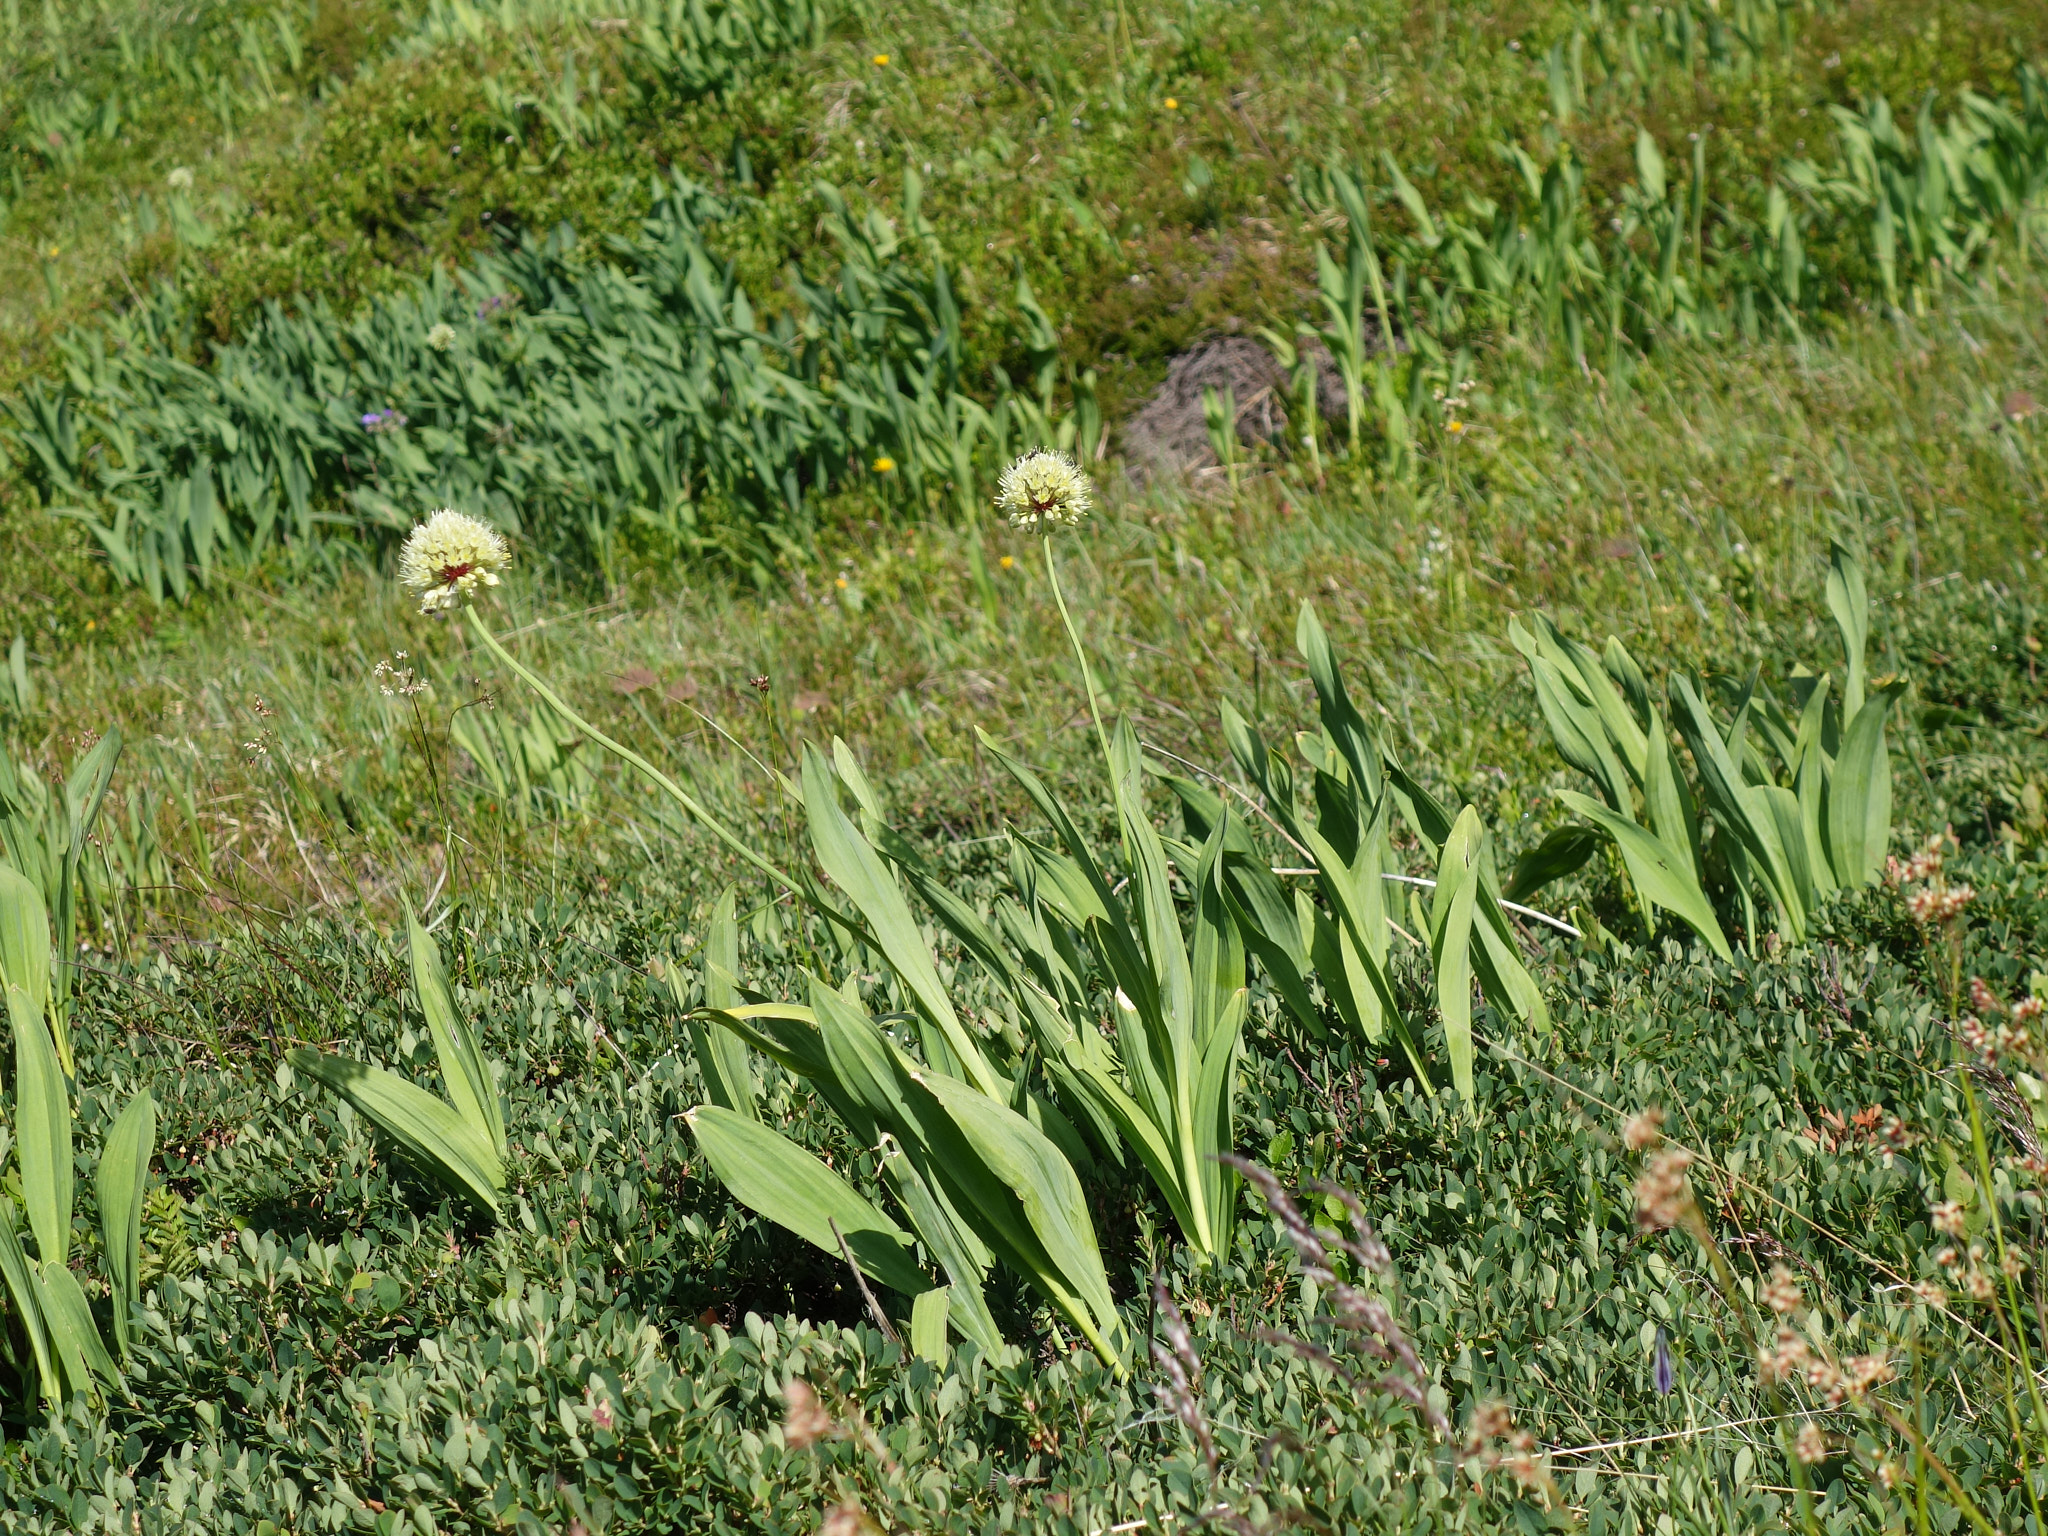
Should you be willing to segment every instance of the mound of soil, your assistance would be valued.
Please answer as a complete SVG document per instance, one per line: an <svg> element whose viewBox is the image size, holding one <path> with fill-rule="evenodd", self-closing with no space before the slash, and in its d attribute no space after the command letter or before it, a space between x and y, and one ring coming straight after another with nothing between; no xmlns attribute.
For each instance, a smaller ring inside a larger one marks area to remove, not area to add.
<svg viewBox="0 0 2048 1536"><path fill-rule="evenodd" d="M1119 432L1130 469L1143 478L1176 478L1217 463L1202 408L1205 390L1230 390L1235 398L1237 435L1243 444L1277 443L1285 432L1290 401L1287 372L1263 343L1243 335L1210 337L1172 359L1163 383ZM1317 368L1317 409L1327 422L1346 418L1344 387L1332 357L1319 342L1307 349Z"/></svg>

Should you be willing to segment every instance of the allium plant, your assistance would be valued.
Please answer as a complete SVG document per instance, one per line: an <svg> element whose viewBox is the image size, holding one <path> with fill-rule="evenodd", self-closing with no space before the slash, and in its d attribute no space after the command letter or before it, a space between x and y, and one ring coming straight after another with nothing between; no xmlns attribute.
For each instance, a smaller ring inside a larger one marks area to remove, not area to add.
<svg viewBox="0 0 2048 1536"><path fill-rule="evenodd" d="M1080 1183L1066 1154L1037 1125L1049 1117L1026 1082L1027 1059L1008 1060L968 1029L947 995L927 943L878 852L837 803L840 782L857 783L859 769L836 743L839 772L813 749L805 749L801 779L814 853L833 890L806 869L794 877L760 854L645 757L586 722L494 636L472 599L496 572L478 570L482 525L465 520L416 530L404 572L407 585L424 594L423 611L460 608L476 640L592 742L629 764L761 873L881 953L914 999L922 1059L913 1057L854 999L815 981L807 1003L741 1004L729 967L736 966L737 939L707 949L705 1004L692 1018L737 1039L737 1062L700 1049L700 1058L731 1090L690 1111L687 1121L714 1170L736 1199L914 1302L911 1331L927 1354L940 1357L949 1324L992 1354L1008 1350L983 1294L988 1268L997 1260L1018 1273L1117 1371L1128 1352ZM745 1051L758 1050L813 1083L857 1138L881 1153L882 1173L909 1231L829 1167L762 1121L754 1104ZM1241 984L1225 1015L1235 1028L1244 1014ZM1232 1060L1235 1034L1220 1049ZM1227 1194L1210 1202L1227 1214ZM936 1283L924 1265L944 1271Z"/></svg>

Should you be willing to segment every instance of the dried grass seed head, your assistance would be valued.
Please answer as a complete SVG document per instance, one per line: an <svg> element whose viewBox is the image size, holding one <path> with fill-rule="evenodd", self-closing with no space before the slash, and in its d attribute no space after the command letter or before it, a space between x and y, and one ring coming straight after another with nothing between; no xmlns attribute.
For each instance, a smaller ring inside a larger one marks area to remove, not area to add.
<svg viewBox="0 0 2048 1536"><path fill-rule="evenodd" d="M1625 1124L1623 1134L1624 1145L1629 1152L1638 1152L1652 1149L1661 1143L1665 1112L1659 1107L1651 1106L1631 1117Z"/></svg>
<svg viewBox="0 0 2048 1536"><path fill-rule="evenodd" d="M784 1443L791 1449L805 1449L835 1432L837 1427L831 1416L820 1403L813 1389L802 1379L792 1379L784 1389L786 1412L784 1427Z"/></svg>
<svg viewBox="0 0 2048 1536"><path fill-rule="evenodd" d="M1162 1276L1154 1274L1152 1289L1155 1309L1166 1342L1153 1341L1150 1352L1164 1379L1154 1385L1154 1393L1161 1406L1175 1415L1195 1439L1212 1473L1219 1460L1201 1400L1202 1368L1183 1315L1168 1290Z"/></svg>
<svg viewBox="0 0 2048 1536"><path fill-rule="evenodd" d="M1828 1459L1830 1448L1828 1437L1818 1424L1808 1420L1802 1426L1798 1434L1796 1444L1796 1454L1801 1463L1808 1466L1818 1465Z"/></svg>
<svg viewBox="0 0 2048 1536"><path fill-rule="evenodd" d="M1688 1176L1692 1154L1684 1148L1673 1147L1660 1152L1649 1161L1636 1185L1637 1221L1644 1230L1661 1230L1678 1225L1693 1208Z"/></svg>
<svg viewBox="0 0 2048 1536"><path fill-rule="evenodd" d="M1803 1302L1803 1294L1794 1274L1783 1265L1775 1265L1762 1291L1762 1301L1773 1313L1784 1315L1796 1311Z"/></svg>

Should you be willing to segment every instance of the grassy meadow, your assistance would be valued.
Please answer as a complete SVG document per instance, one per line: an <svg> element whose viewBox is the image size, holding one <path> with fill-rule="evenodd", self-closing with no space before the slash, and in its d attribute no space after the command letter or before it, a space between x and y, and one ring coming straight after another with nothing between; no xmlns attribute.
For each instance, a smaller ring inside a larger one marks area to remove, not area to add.
<svg viewBox="0 0 2048 1536"><path fill-rule="evenodd" d="M38 1532L1245 1531L2042 1532L2047 1491L2048 623L2043 616L2048 12L2029 4L1742 0L1115 5L537 0L0 0L0 968L13 1051L0 1073L0 1527ZM398 573L412 526L451 504L508 536L511 562L468 612L426 616ZM1257 394L1203 375L1196 463L1144 463L1131 423L1193 351L1264 346ZM1036 447L1070 453L1095 484L1090 514L1046 541L994 509L1003 466Z"/></svg>

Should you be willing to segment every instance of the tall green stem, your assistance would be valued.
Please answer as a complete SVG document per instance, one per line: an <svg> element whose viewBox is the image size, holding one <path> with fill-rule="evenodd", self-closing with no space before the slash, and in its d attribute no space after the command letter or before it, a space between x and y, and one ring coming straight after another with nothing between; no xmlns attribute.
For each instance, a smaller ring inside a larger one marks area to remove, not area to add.
<svg viewBox="0 0 2048 1536"><path fill-rule="evenodd" d="M473 634L566 721L618 758L634 767L735 853L789 891L803 897L805 889L770 860L765 859L701 805L677 783L640 754L595 728L562 700L542 679L516 659L490 631L478 610L472 606L465 611Z"/></svg>
<svg viewBox="0 0 2048 1536"><path fill-rule="evenodd" d="M2044 1404L2032 1363L2016 1281L2009 1260L1997 1198L1982 1110L1971 1071L1960 1041L1954 1042L1954 1052L1969 1111L1973 1157L1981 1184L1981 1195L1994 1239L1994 1248L2004 1280L2004 1299L2009 1318L2008 1335L2013 1350L2017 1353L2033 1411L2037 1433L2048 1432L2048 1404ZM2028 1493L2033 1496L2032 1480L2027 1478ZM2025 1454L2022 1448L2021 1459L2024 1468Z"/></svg>
<svg viewBox="0 0 2048 1536"><path fill-rule="evenodd" d="M1064 598L1055 563L1052 538L1049 534L1044 537L1044 553L1047 572L1061 617L1081 669L1091 717L1105 764L1111 761L1107 739L1091 667Z"/></svg>

